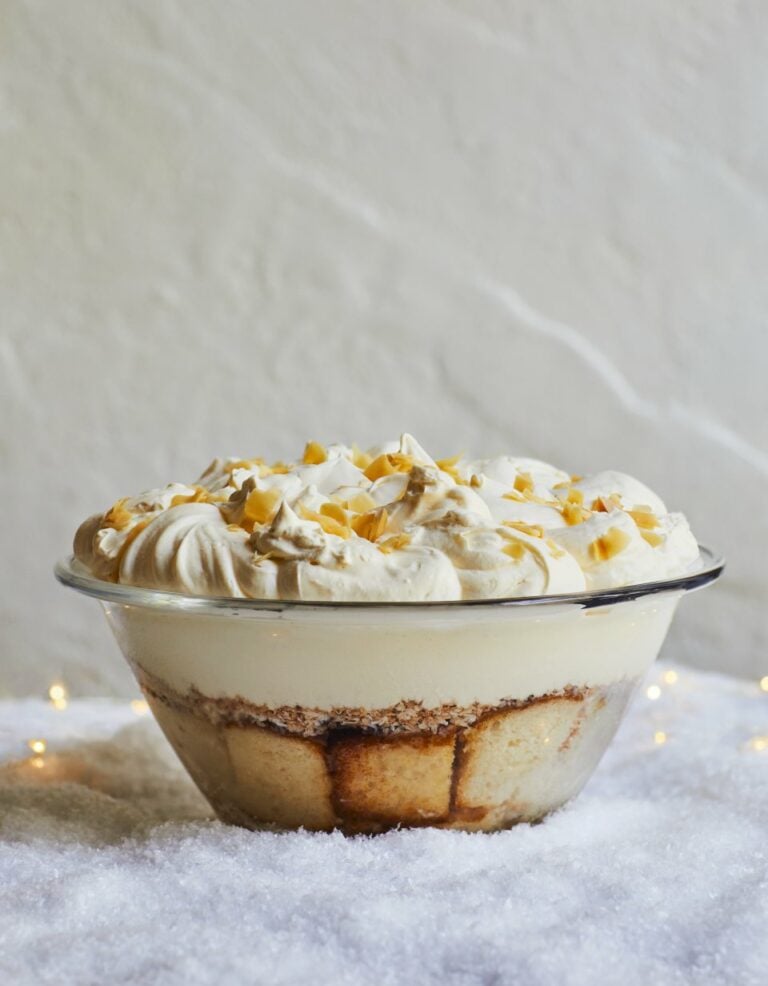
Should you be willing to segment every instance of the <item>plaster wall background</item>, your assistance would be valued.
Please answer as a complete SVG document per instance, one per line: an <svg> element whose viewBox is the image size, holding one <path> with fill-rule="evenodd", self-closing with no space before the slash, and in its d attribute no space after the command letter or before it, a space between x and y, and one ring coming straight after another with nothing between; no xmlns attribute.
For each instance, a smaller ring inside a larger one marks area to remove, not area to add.
<svg viewBox="0 0 768 986"><path fill-rule="evenodd" d="M0 46L0 443L3 522L0 597L0 694L37 694L59 676L78 694L127 694L133 687L95 603L58 588L49 572L81 518L129 492L196 475L216 453L291 455L308 437L369 443L407 428L436 453L515 451L547 458L580 472L611 466L636 474L688 515L697 534L729 555L728 576L717 588L684 603L665 653L703 667L767 675L768 281L768 9L762 2L557 2L285 0L281 3L135 0L126 4L3 1Z"/></svg>

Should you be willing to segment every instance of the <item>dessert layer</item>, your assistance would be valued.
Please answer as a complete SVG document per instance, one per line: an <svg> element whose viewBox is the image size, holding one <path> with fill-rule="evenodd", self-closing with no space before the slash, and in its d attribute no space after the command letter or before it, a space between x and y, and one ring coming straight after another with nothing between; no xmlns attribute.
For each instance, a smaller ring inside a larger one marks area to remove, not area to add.
<svg viewBox="0 0 768 986"><path fill-rule="evenodd" d="M107 605L108 616L124 654L135 669L161 679L182 695L194 689L216 699L237 696L254 705L383 709L406 699L432 709L446 705L494 705L501 701L606 684L645 673L657 654L679 598L665 593L586 610L576 606L461 608L429 614L418 608L405 611L327 610L208 614Z"/></svg>
<svg viewBox="0 0 768 986"><path fill-rule="evenodd" d="M272 706L252 703L240 697L216 698L206 696L193 687L184 697L174 692L166 685L154 682L149 675L141 675L141 687L144 692L172 707L198 715L215 725L232 726L260 726L283 734L315 738L337 733L356 733L362 736L391 736L397 734L443 734L466 728L489 716L508 709L514 710L549 701L581 701L586 693L585 689L567 688L562 692L538 697L530 696L524 700L507 698L493 705L476 702L465 707L451 702L428 708L420 701L402 700L393 706L378 708L336 706L326 709L298 705Z"/></svg>
<svg viewBox="0 0 768 986"><path fill-rule="evenodd" d="M300 460L268 464L261 458L216 459L193 485L176 483L123 499L81 524L75 539L75 555L96 577L128 584L207 596L350 601L422 601L495 598L576 592L655 580L683 574L698 561L698 548L683 515L669 512L656 493L632 477L611 470L580 478L539 460L503 455L488 459L451 458L435 460L408 434L362 453L356 446L308 444Z"/></svg>
<svg viewBox="0 0 768 986"><path fill-rule="evenodd" d="M581 690L500 703L497 707L451 708L437 721L433 710L422 714L412 706L400 705L366 714L365 710L274 709L266 711L235 700L229 704L198 694L181 696L156 681L144 682L145 693L160 724L188 770L224 820L251 827L298 827L353 832L378 832L397 825L435 825L440 827L489 830L540 818L576 794L590 774L614 732L635 682L626 680L609 687Z"/></svg>

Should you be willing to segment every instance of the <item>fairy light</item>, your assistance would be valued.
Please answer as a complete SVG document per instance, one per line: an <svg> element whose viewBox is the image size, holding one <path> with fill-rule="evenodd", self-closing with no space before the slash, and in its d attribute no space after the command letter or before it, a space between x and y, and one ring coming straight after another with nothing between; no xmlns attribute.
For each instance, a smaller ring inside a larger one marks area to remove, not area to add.
<svg viewBox="0 0 768 986"><path fill-rule="evenodd" d="M663 676L664 683L671 685L675 684L678 680L679 676L677 672L673 670L667 670Z"/></svg>
<svg viewBox="0 0 768 986"><path fill-rule="evenodd" d="M654 701L658 699L661 695L661 688L657 685L650 685L646 691L646 695L648 699Z"/></svg>
<svg viewBox="0 0 768 986"><path fill-rule="evenodd" d="M45 753L47 746L45 739L30 739L27 743L30 750L35 754L39 756Z"/></svg>
<svg viewBox="0 0 768 986"><path fill-rule="evenodd" d="M143 700L135 699L130 702L130 706L133 712L138 716L143 716L147 714L149 710L147 702Z"/></svg>
<svg viewBox="0 0 768 986"><path fill-rule="evenodd" d="M768 749L768 736L764 735L753 737L749 742L748 746L754 751L761 752Z"/></svg>
<svg viewBox="0 0 768 986"><path fill-rule="evenodd" d="M61 711L67 708L68 702L68 692L65 686L58 682L53 682L49 688L48 693L50 701L54 708Z"/></svg>
<svg viewBox="0 0 768 986"><path fill-rule="evenodd" d="M668 738L666 732L662 731L656 731L654 734L654 742L658 745L662 745L666 743Z"/></svg>
<svg viewBox="0 0 768 986"><path fill-rule="evenodd" d="M760 689L764 692L768 692L768 674L760 679L759 684Z"/></svg>

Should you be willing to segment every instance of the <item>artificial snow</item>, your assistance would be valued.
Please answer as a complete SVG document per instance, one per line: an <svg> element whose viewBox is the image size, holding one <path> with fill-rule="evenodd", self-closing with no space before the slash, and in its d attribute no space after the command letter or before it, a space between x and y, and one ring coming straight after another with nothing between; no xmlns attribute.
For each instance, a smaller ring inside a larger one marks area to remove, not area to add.
<svg viewBox="0 0 768 986"><path fill-rule="evenodd" d="M112 984L325 984L357 986L399 984L559 984L766 986L768 973L768 696L755 684L678 668L656 666L591 783L573 803L541 824L490 835L420 829L352 839L334 834L250 832L216 823L150 718L137 716L128 704L77 700L61 712L40 701L0 702L0 870L0 983L18 986ZM48 743L42 759L32 758L26 742L39 737Z"/></svg>

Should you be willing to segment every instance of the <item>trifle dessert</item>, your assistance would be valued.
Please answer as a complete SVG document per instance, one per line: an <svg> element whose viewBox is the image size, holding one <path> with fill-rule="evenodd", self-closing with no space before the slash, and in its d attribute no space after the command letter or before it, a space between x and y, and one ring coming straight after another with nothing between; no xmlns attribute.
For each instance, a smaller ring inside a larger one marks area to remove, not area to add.
<svg viewBox="0 0 768 986"><path fill-rule="evenodd" d="M372 449L310 441L296 461L269 463L260 458L218 458L191 484L177 483L120 500L82 524L75 537L75 558L57 569L60 579L101 599L115 633L158 722L189 772L221 818L237 824L372 833L402 824L490 830L541 818L580 790L615 731L631 692L656 656L682 592L715 578L722 566L703 556L682 513L669 513L658 495L629 475L609 470L583 478L537 460L512 456L433 458L411 435Z"/></svg>

